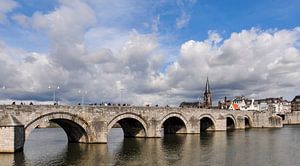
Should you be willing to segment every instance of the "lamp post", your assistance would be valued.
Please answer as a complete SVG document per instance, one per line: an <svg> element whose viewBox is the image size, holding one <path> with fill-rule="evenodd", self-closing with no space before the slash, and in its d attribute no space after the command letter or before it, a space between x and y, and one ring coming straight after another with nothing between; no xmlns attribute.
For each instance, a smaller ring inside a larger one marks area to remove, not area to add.
<svg viewBox="0 0 300 166"><path fill-rule="evenodd" d="M166 94L166 101L165 99L166 103L166 106L169 106L169 101L170 93L168 91Z"/></svg>
<svg viewBox="0 0 300 166"><path fill-rule="evenodd" d="M81 94L81 101L81 105L84 105L84 95L88 94L87 93L87 91L84 91L84 94L83 92L81 93L81 90L78 90L78 93Z"/></svg>
<svg viewBox="0 0 300 166"><path fill-rule="evenodd" d="M3 93L4 95L6 88L6 86L4 85L2 87Z"/></svg>
<svg viewBox="0 0 300 166"><path fill-rule="evenodd" d="M53 103L55 104L56 102L56 90L59 90L61 88L58 86L55 88L53 88ZM48 89L51 89L52 87L49 85Z"/></svg>
<svg viewBox="0 0 300 166"><path fill-rule="evenodd" d="M120 88L120 102L121 106L123 101L122 100L122 94L125 89L124 88Z"/></svg>
<svg viewBox="0 0 300 166"><path fill-rule="evenodd" d="M2 87L3 93L4 94L5 89L6 91L6 86L3 85Z"/></svg>
<svg viewBox="0 0 300 166"><path fill-rule="evenodd" d="M105 103L106 97L106 92L103 92L102 97L100 97L100 102Z"/></svg>

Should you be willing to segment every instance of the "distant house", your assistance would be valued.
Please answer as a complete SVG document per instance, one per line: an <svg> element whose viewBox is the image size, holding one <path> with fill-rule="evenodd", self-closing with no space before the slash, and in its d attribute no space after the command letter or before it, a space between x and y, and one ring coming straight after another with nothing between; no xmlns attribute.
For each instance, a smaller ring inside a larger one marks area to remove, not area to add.
<svg viewBox="0 0 300 166"><path fill-rule="evenodd" d="M233 110L237 110L256 111L270 111L277 114L284 114L288 112L291 112L291 105L289 101L283 99L282 97L274 98L256 99L257 100L252 99L248 99L243 96L236 96L232 101L228 109Z"/></svg>
<svg viewBox="0 0 300 166"><path fill-rule="evenodd" d="M232 101L229 107L230 110L258 110L258 109L254 104L254 100L250 100L246 98L243 96L236 96Z"/></svg>
<svg viewBox="0 0 300 166"><path fill-rule="evenodd" d="M286 105L287 101L283 100L282 96L277 98L268 98L255 100L255 102L254 104L258 106L258 110L261 111L272 111L274 113L284 113L284 104Z"/></svg>
<svg viewBox="0 0 300 166"><path fill-rule="evenodd" d="M184 108L199 108L200 107L200 103L198 102L182 102L179 107Z"/></svg>
<svg viewBox="0 0 300 166"><path fill-rule="evenodd" d="M284 113L291 112L291 102L290 102L286 100L284 100L283 103L283 108L282 112Z"/></svg>
<svg viewBox="0 0 300 166"><path fill-rule="evenodd" d="M224 101L219 101L218 104L218 109L229 109L230 105L231 105L232 101L227 99L226 95L224 98Z"/></svg>
<svg viewBox="0 0 300 166"><path fill-rule="evenodd" d="M296 97L292 100L291 105L291 109L292 113L294 111L300 111L300 96L298 95L299 96L294 96Z"/></svg>

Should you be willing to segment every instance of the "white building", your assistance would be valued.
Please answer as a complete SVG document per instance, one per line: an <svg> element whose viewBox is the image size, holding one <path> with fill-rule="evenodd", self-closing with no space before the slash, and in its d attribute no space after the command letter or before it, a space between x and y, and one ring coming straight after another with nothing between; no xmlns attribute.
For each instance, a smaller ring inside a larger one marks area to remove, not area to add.
<svg viewBox="0 0 300 166"><path fill-rule="evenodd" d="M239 96L234 98L232 102L229 108L229 109L234 110L256 111L270 111L277 114L284 114L288 112L291 112L291 103L285 100L284 101L282 97L276 98L271 98L261 99L253 100L255 99L250 100L246 98L243 96Z"/></svg>

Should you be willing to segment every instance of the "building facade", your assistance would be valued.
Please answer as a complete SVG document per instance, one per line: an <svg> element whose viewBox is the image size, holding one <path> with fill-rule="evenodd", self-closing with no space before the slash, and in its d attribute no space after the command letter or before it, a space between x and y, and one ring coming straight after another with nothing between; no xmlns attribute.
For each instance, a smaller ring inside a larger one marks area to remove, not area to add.
<svg viewBox="0 0 300 166"><path fill-rule="evenodd" d="M300 96L298 95L299 96L294 96L296 97L292 100L291 105L291 109L292 113L294 111L300 111Z"/></svg>
<svg viewBox="0 0 300 166"><path fill-rule="evenodd" d="M273 113L280 114L284 114L288 112L291 112L291 103L288 101L283 99L282 97L274 98L256 99L257 100L251 99L249 99L243 96L236 96L232 101L228 109L232 110L236 110L255 111L269 111ZM298 107L299 109L300 107L299 107L300 103L299 103ZM299 101L300 101L300 95L299 97ZM295 107L296 109L296 104Z"/></svg>

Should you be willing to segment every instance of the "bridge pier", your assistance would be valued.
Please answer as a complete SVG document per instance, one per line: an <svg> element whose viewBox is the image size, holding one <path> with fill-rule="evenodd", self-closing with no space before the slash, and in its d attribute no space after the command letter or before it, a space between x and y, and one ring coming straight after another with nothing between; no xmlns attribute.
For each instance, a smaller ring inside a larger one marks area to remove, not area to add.
<svg viewBox="0 0 300 166"><path fill-rule="evenodd" d="M25 137L25 134L24 125L21 124L16 118L11 115L5 115L1 118L0 123L0 153L13 153L18 151L22 151L23 149Z"/></svg>
<svg viewBox="0 0 300 166"><path fill-rule="evenodd" d="M147 129L147 135L145 135L149 138L160 138L162 137L161 133L161 129L160 122L154 119L152 119L149 124L148 128Z"/></svg>
<svg viewBox="0 0 300 166"><path fill-rule="evenodd" d="M93 131L90 131L91 135L89 137L89 141L86 143L96 143L94 144L99 143L107 143L108 132L107 129L107 122L103 121L95 121L91 123L91 130Z"/></svg>
<svg viewBox="0 0 300 166"><path fill-rule="evenodd" d="M226 117L222 117L220 116L217 120L216 118L215 131L226 131L227 130L226 121Z"/></svg>
<svg viewBox="0 0 300 166"><path fill-rule="evenodd" d="M245 129L246 128L245 125L245 118L244 118L240 116L239 116L236 121L236 129Z"/></svg>

